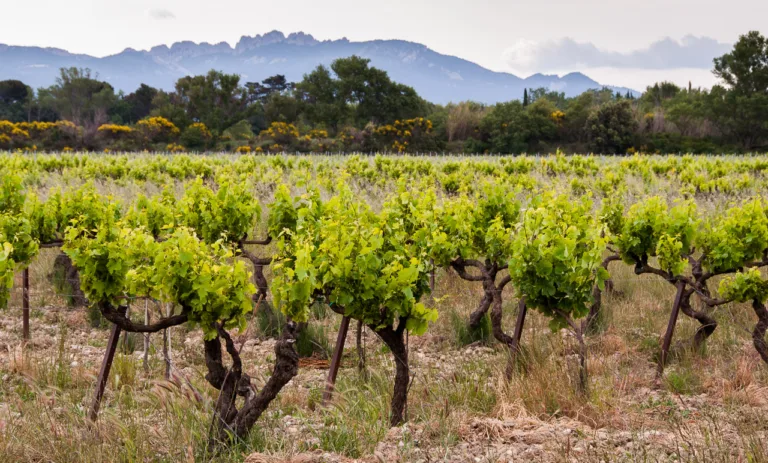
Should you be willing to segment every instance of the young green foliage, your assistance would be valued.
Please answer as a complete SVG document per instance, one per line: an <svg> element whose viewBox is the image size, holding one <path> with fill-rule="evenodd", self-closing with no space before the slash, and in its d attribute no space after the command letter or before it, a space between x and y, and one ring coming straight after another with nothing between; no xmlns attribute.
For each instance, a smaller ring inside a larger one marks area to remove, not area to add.
<svg viewBox="0 0 768 463"><path fill-rule="evenodd" d="M13 247L10 243L0 240L0 307L5 307L8 302L9 292L13 285L15 267L15 263L11 258L13 251Z"/></svg>
<svg viewBox="0 0 768 463"><path fill-rule="evenodd" d="M153 237L159 237L173 231L177 225L180 219L175 199L169 189L165 189L162 194L149 198L141 194L132 205L125 216L125 221L133 227L144 227Z"/></svg>
<svg viewBox="0 0 768 463"><path fill-rule="evenodd" d="M739 272L721 281L719 288L719 292L725 299L740 302L746 302L757 301L764 304L768 298L768 281L764 280L759 269L755 268L751 268L745 271Z"/></svg>
<svg viewBox="0 0 768 463"><path fill-rule="evenodd" d="M550 327L554 330L568 326L568 318L577 319L587 315L592 298L592 290L595 284L602 285L609 276L606 270L600 265L606 242L601 233L602 229L591 212L592 202L587 198L575 202L564 195L558 196L546 195L533 200L532 204L523 212L521 224L514 237L512 244L512 256L509 263L510 276L521 297L525 297L528 306L541 312L552 319Z"/></svg>
<svg viewBox="0 0 768 463"><path fill-rule="evenodd" d="M148 295L158 300L172 302L181 306L191 323L201 325L206 339L214 339L218 334L213 324L223 323L225 329L236 328L244 330L247 322L246 315L252 311L252 295L256 289L250 282L250 274L242 260L234 259L233 251L221 240L211 244L206 243L196 237L192 230L183 227L174 231L167 239L160 242L147 241L145 251L152 251L146 258L141 259L136 267L127 273L128 287L133 294Z"/></svg>
<svg viewBox="0 0 768 463"><path fill-rule="evenodd" d="M681 202L670 209L665 201L659 197L652 197L632 206L621 222L615 216L615 211L610 213L611 221L610 226L614 229L621 225L620 232L613 237L613 243L617 246L623 260L629 264L635 264L641 268L647 265L649 256L658 256L661 269L673 276L683 274L695 237L698 223L695 204L689 201Z"/></svg>
<svg viewBox="0 0 768 463"><path fill-rule="evenodd" d="M702 232L697 238L697 247L704 255L702 264L707 270L713 273L721 273L733 271L752 261L759 261L768 248L768 218L762 199L756 199L739 206L731 208L722 215L718 214L706 223Z"/></svg>
<svg viewBox="0 0 768 463"><path fill-rule="evenodd" d="M22 178L19 174L11 172L0 174L0 213L5 214L19 214L22 210L25 198L22 182Z"/></svg>
<svg viewBox="0 0 768 463"><path fill-rule="evenodd" d="M405 319L409 332L420 334L426 330L428 322L436 320L436 312L423 306L418 300L428 289L429 262L428 250L415 245L407 231L408 225L385 211L378 217L368 206L355 200L347 185L340 185L338 195L322 205L322 215L315 214L312 201L298 209L296 231L284 235L279 244L280 254L273 268L275 275L272 287L276 302L287 315L297 322L307 321L309 314L309 306L317 293L328 297L328 302L341 308L345 315L375 327L392 326L398 319Z"/></svg>
<svg viewBox="0 0 768 463"><path fill-rule="evenodd" d="M183 197L178 204L183 224L194 229L198 236L206 242L213 243L222 239L231 243L235 243L247 237L252 232L261 212L261 207L246 183L238 183L226 178L220 179L217 191L203 185L203 180L199 178L188 185Z"/></svg>
<svg viewBox="0 0 768 463"><path fill-rule="evenodd" d="M190 322L200 324L208 340L218 336L214 323L223 323L225 328L245 327L246 316L252 309L251 295L255 292L244 262L234 259L233 252L220 241L209 245L197 238L191 230L183 227L176 230L165 239L159 242L142 228L131 228L120 222L104 223L92 237L85 237L74 227L69 230L64 249L80 272L82 288L91 302L98 304L105 303L115 306L124 305L127 298L150 296L160 301L173 303L180 306Z"/></svg>

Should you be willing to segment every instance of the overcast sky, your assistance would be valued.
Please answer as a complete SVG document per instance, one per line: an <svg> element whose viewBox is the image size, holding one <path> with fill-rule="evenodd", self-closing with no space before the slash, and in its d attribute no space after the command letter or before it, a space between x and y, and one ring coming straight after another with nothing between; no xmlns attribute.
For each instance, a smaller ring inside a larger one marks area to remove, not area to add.
<svg viewBox="0 0 768 463"><path fill-rule="evenodd" d="M0 43L59 47L68 51L103 56L120 52L127 47L142 49L183 40L236 43L241 36L280 30L285 33L303 31L320 40L346 37L351 40L400 39L423 43L436 51L468 59L491 69L526 76L536 72L560 74L580 70L604 84L623 85L639 89L652 82L665 79L709 87L715 80L710 71L712 58L721 54L742 34L755 29L767 34L768 4L767 0L614 0L546 0L524 1L494 0L390 0L386 2L362 2L358 0L293 0L289 2L242 0L133 0L129 2L92 0L38 0L34 2L3 1Z"/></svg>

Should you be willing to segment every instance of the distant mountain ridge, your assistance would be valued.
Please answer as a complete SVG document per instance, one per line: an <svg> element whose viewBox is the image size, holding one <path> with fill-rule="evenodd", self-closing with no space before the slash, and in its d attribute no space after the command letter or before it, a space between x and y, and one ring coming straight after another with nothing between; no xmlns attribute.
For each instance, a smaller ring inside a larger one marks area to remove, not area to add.
<svg viewBox="0 0 768 463"><path fill-rule="evenodd" d="M277 30L261 35L243 36L234 47L225 42L214 44L185 41L153 47L148 52L128 48L117 54L100 58L82 54L73 54L57 48L0 45L0 79L18 79L35 88L53 85L61 67L86 67L99 74L99 78L128 93L136 89L142 83L167 90L173 89L176 80L182 76L205 74L211 69L242 75L242 82L259 81L276 74L283 74L291 81L297 81L320 64L329 65L334 59L356 55L370 59L373 66L387 71L392 79L413 87L424 98L436 104L469 100L490 103L521 99L525 88L547 88L575 96L589 89L602 88L601 84L580 73L572 73L563 76L536 74L524 79L509 73L495 72L463 59L438 53L421 44L398 40L380 40L353 42L346 39L319 41L304 32L291 33L287 36ZM624 94L628 89L621 87L609 87Z"/></svg>

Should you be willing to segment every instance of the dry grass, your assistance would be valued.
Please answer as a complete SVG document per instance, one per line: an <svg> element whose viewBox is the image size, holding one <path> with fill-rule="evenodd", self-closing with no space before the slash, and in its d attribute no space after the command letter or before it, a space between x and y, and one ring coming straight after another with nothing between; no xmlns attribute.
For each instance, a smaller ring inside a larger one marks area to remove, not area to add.
<svg viewBox="0 0 768 463"><path fill-rule="evenodd" d="M614 264L615 294L605 295L605 328L588 339L589 394L576 393L577 373L573 338L565 332L551 333L545 318L534 312L529 315L523 341L523 364L509 383L502 376L507 354L496 345L457 347L453 326L444 316L425 337L411 339L413 380L408 405L409 425L403 430L389 431L386 422L393 366L390 355L367 333L368 376L365 380L355 372L352 344L331 407L319 407L324 370L306 370L284 390L248 440L224 454L209 456L205 445L214 392L204 381L199 332L176 329L173 342L177 375L170 381L162 381L163 360L153 357L149 374L144 374L138 354L117 357L98 425L90 425L85 416L106 331L87 328L81 310L45 310L32 319L34 341L24 351L18 343L6 347L0 366L0 453L6 461L223 461L241 461L250 453L293 455L320 450L352 458L396 458L400 461L460 461L467 451L492 461L503 461L508 450L541 448L536 458L542 461L657 460L662 454L688 461L765 461L765 411L768 406L768 374L749 343L750 314L746 307L728 306L715 313L721 323L703 353L684 352L673 359L661 389L654 390L654 360L673 295L672 288L652 278L637 278L622 264ZM465 319L481 297L480 288L447 272L439 272L436 297L440 311L452 310ZM251 344L244 354L257 381L263 381L271 365L270 343ZM1 317L6 340L20 337L18 313L12 310ZM516 305L513 293L505 294L505 323L511 331ZM676 336L679 340L692 335L697 324L681 318ZM331 315L325 322L332 338L339 320Z"/></svg>

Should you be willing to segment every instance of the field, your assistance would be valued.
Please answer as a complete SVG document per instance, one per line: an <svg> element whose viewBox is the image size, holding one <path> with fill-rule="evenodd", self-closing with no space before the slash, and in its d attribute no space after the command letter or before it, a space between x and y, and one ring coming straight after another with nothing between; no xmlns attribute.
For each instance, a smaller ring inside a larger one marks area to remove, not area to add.
<svg viewBox="0 0 768 463"><path fill-rule="evenodd" d="M234 462L417 462L768 461L768 358L762 357L759 327L768 290L764 269L768 264L768 156L484 157L23 154L0 153L0 245L8 244L0 266L11 286L0 320L0 461L26 462L199 461ZM142 333L122 333L96 422L87 417L113 323L145 325L145 310L153 322L179 316L181 322L150 334L147 352ZM224 391L231 391L237 414L249 407L250 392L238 399L240 379L249 379L251 392L268 390L292 363L298 350L298 372L287 378L244 434L229 420ZM321 403L342 314L352 319L332 401ZM24 268L29 278L30 340L23 342ZM668 354L661 350L673 309L680 309ZM77 269L76 275L55 264L63 248ZM399 422L396 414L398 383L408 396ZM216 357L228 372L215 388ZM519 338L513 335L521 309L527 314ZM300 334L282 330L298 321ZM115 314L129 306L127 319ZM187 254L194 270L186 273Z"/></svg>

